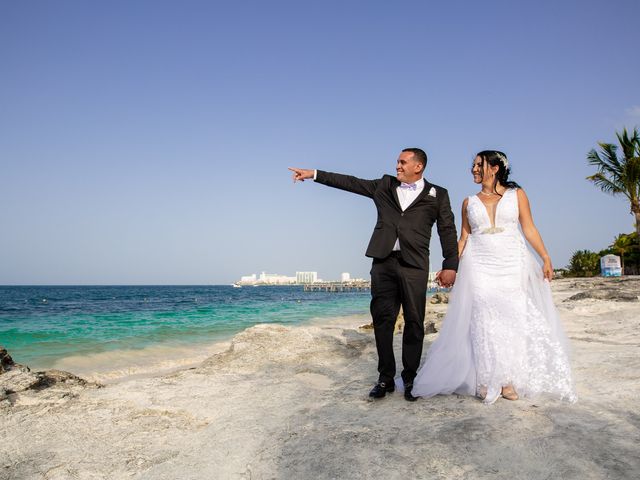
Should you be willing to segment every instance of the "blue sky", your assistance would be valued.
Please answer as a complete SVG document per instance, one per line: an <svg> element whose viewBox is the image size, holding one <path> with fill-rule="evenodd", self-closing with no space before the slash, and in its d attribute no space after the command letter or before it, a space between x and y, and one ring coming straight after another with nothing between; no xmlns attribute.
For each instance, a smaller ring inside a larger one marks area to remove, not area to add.
<svg viewBox="0 0 640 480"><path fill-rule="evenodd" d="M363 256L376 216L371 200L313 184L292 184L287 166L316 168L374 178L394 171L396 157L403 147L420 146L430 155L426 178L449 189L458 222L461 200L477 191L468 170L475 152L491 147L507 152L513 168L512 177L524 187L531 200L535 220L557 268L566 265L573 250L605 248L619 232L633 232L633 218L624 199L607 196L584 180L592 171L584 157L600 141L614 141L616 129L640 125L639 65L637 61L639 4L636 0L436 2L294 1L91 1L0 2L0 225L0 284L224 284L256 271L291 274L298 270L316 270L323 279L339 278L340 271L367 278L371 262ZM440 250L434 230L432 270L441 262Z"/></svg>

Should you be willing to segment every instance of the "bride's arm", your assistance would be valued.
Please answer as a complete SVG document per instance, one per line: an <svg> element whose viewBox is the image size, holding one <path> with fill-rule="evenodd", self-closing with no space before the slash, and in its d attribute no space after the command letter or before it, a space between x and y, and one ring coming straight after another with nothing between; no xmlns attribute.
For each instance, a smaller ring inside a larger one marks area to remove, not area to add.
<svg viewBox="0 0 640 480"><path fill-rule="evenodd" d="M553 276L553 269L550 258L548 254L541 236L538 231L533 221L528 198L523 189L517 189L519 212L519 220L525 237L532 247L544 262L543 269L543 276L550 281Z"/></svg>
<svg viewBox="0 0 640 480"><path fill-rule="evenodd" d="M469 234L471 230L470 225L468 219L467 210L468 198L465 198L462 205L462 213L461 215L462 221L460 238L458 242L458 256L461 257L465 248L467 239Z"/></svg>

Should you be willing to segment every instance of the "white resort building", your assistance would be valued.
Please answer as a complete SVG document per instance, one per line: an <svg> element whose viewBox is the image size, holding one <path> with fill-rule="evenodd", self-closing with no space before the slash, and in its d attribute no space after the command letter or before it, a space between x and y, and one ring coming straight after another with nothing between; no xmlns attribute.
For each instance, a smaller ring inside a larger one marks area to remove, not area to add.
<svg viewBox="0 0 640 480"><path fill-rule="evenodd" d="M300 284L304 284L313 283L317 282L318 280L317 272L296 272L296 283Z"/></svg>

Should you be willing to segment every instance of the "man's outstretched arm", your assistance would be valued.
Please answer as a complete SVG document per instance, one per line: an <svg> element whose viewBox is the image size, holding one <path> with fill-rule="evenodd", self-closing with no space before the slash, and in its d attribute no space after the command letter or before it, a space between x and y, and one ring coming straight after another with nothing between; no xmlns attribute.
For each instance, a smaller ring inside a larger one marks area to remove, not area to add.
<svg viewBox="0 0 640 480"><path fill-rule="evenodd" d="M294 182L310 179L322 184L372 198L375 192L380 180L368 180L362 179L352 176L316 170L304 169L289 167L289 170L293 172L293 178Z"/></svg>

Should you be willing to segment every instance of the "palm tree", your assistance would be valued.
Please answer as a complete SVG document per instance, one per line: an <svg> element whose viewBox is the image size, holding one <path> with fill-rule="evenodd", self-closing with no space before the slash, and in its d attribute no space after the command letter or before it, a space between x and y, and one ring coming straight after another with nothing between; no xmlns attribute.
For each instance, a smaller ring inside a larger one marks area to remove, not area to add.
<svg viewBox="0 0 640 480"><path fill-rule="evenodd" d="M614 252L620 255L621 259L621 270L624 275L624 256L633 246L633 240L631 236L632 235L620 234L615 238L614 243L610 247Z"/></svg>
<svg viewBox="0 0 640 480"><path fill-rule="evenodd" d="M586 178L591 181L603 191L615 195L622 194L628 198L631 212L635 217L636 232L640 235L640 133L636 127L630 136L625 127L622 133L615 132L623 154L619 159L617 154L618 146L611 144L599 142L600 150L599 154L594 148L586 155L590 165L597 167L598 172Z"/></svg>

